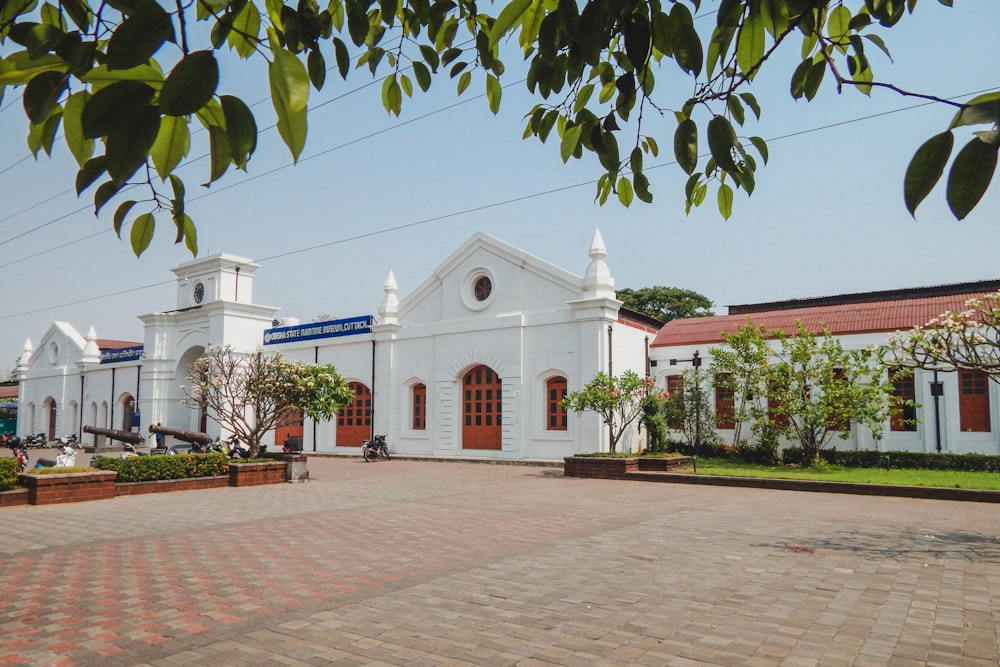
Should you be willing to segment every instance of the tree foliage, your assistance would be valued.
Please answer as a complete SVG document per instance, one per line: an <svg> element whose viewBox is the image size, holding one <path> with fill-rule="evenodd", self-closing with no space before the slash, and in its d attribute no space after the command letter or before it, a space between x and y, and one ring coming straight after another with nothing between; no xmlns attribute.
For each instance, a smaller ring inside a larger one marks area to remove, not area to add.
<svg viewBox="0 0 1000 667"><path fill-rule="evenodd" d="M893 398L893 389L877 349L845 350L840 341L825 330L817 335L798 322L796 335L787 337L780 331L754 330L749 323L734 339L746 343L740 348L727 348L726 344L713 348L713 373L729 375L732 389L747 397L747 414L755 423L755 433L769 442L780 436L792 438L800 444L807 464L818 460L820 450L836 436L845 439L849 437L851 422L867 426L876 440L881 439L885 424L901 407ZM760 360L766 356L767 362L761 367ZM770 346L765 338L772 339L775 345Z"/></svg>
<svg viewBox="0 0 1000 667"><path fill-rule="evenodd" d="M78 163L77 194L92 189L95 212L116 200L112 226L120 236L128 225L132 249L139 255L154 238L158 214L168 213L178 241L197 253L196 227L185 209L185 185L175 172L190 154L194 125L205 129L210 153L204 185L218 181L230 167L246 170L257 145L258 122L247 103L227 90L237 76L219 65L224 50L264 65L280 136L297 161L307 140L310 91L325 87L329 70L346 79L354 69L381 78L382 107L398 117L405 98L447 76L459 95L472 88L484 91L488 107L496 114L502 99L503 56L519 50L527 65L526 87L540 101L527 111L524 136L555 144L563 161L590 156L601 166L595 199L602 203L613 197L625 205L654 198L643 162L660 155L662 142L688 178L683 191L686 210L705 202L711 186L721 215L730 217L736 190L753 193L759 166L768 161L768 144L743 128L764 111L749 86L778 50L798 50L798 65L788 74L791 97L812 101L824 80L868 94L876 86L958 107L953 123L918 149L905 175L905 203L911 214L940 179L952 153L956 129L978 127L976 135L957 152L947 178L947 202L959 220L972 210L991 182L1000 143L1000 91L960 103L901 89L874 76L875 62L890 53L883 35L916 9L916 0L863 0L852 9L838 0L720 0L704 12L701 0L586 0L511 0L493 5L491 14L473 0L302 0L197 0L169 5L152 0L1 0L0 7L0 99L5 86L19 88L29 125L28 146L33 154L50 153L59 133ZM139 183L147 198L122 200ZM715 19L695 26L696 16Z"/></svg>
<svg viewBox="0 0 1000 667"><path fill-rule="evenodd" d="M329 365L309 365L285 359L278 354L266 354L259 350L241 355L228 346L211 348L191 365L187 378L190 386L186 387L186 403L193 408L208 407L212 419L235 434L251 448L251 455L256 456L260 449L262 438L288 410L299 410L314 420L331 420L339 408L353 400L353 393L348 383Z"/></svg>
<svg viewBox="0 0 1000 667"><path fill-rule="evenodd" d="M654 378L641 376L630 370L617 377L600 372L581 391L568 393L562 401L563 408L573 412L594 411L609 428L610 434L610 451L614 454L618 443L626 431L643 413L648 403L656 398L666 398L666 393L656 390Z"/></svg>
<svg viewBox="0 0 1000 667"><path fill-rule="evenodd" d="M710 316L714 314L713 310L714 304L706 297L694 291L674 287L654 286L635 290L624 288L617 291L616 296L626 307L665 322L677 319Z"/></svg>
<svg viewBox="0 0 1000 667"><path fill-rule="evenodd" d="M685 442L692 452L697 453L702 445L716 445L721 443L722 439L715 430L716 424L711 402L712 390L712 380L710 374L699 367L685 369L681 374L680 390L669 394L664 403L664 413L667 424L681 432Z"/></svg>
<svg viewBox="0 0 1000 667"><path fill-rule="evenodd" d="M921 326L917 326L908 332L891 336L885 356L885 362L899 367L947 371L956 371L960 369L981 371L985 373L995 382L1000 382L1000 291L966 301L966 310L945 312Z"/></svg>

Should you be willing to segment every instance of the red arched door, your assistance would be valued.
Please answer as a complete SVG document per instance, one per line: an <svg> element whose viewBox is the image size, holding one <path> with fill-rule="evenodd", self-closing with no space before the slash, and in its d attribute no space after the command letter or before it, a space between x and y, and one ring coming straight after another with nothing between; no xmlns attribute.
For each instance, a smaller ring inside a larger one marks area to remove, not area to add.
<svg viewBox="0 0 1000 667"><path fill-rule="evenodd" d="M51 399L48 406L48 422L47 435L49 442L57 440L56 430L57 410L57 405L54 399Z"/></svg>
<svg viewBox="0 0 1000 667"><path fill-rule="evenodd" d="M301 446L304 431L303 427L304 417L302 410L288 409L279 417L275 428L275 437L274 442L277 447L282 447L289 438L298 438L299 450Z"/></svg>
<svg viewBox="0 0 1000 667"><path fill-rule="evenodd" d="M500 450L502 442L501 422L502 388L501 380L493 370L483 364L469 370L463 378L463 412L462 445L463 449Z"/></svg>
<svg viewBox="0 0 1000 667"><path fill-rule="evenodd" d="M337 417L336 438L336 446L341 447L360 447L364 441L371 436L371 394L369 388L361 383L351 381L350 386L355 395L351 404L343 408Z"/></svg>

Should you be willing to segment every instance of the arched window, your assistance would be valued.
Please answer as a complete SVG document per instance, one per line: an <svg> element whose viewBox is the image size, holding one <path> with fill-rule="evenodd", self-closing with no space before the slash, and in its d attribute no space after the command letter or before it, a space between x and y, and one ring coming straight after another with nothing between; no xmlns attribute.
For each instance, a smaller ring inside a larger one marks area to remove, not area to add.
<svg viewBox="0 0 1000 667"><path fill-rule="evenodd" d="M426 430L426 386L422 383L418 383L412 386L411 425L413 430Z"/></svg>
<svg viewBox="0 0 1000 667"><path fill-rule="evenodd" d="M350 386L354 394L354 398L352 402L341 410L337 417L336 446L341 447L347 446L354 447L360 447L367 438L371 437L372 396L369 388L360 382L349 382Z"/></svg>
<svg viewBox="0 0 1000 667"><path fill-rule="evenodd" d="M565 377L557 376L547 380L546 385L546 430L567 430L567 414L562 402L567 393L567 381Z"/></svg>

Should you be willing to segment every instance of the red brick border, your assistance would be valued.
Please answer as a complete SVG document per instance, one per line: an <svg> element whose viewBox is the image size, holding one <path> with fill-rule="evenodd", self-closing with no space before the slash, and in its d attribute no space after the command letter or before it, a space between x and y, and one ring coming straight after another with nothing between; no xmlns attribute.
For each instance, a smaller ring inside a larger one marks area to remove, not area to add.
<svg viewBox="0 0 1000 667"><path fill-rule="evenodd" d="M282 483L286 482L286 474L287 464L283 461L277 462L241 463L229 463L229 486L238 487Z"/></svg>
<svg viewBox="0 0 1000 667"><path fill-rule="evenodd" d="M116 497L116 471L98 471L92 472L57 474L19 474L19 484L27 488L29 505L39 505L107 499Z"/></svg>
<svg viewBox="0 0 1000 667"><path fill-rule="evenodd" d="M225 487L230 485L230 478L226 476L213 476L211 477L187 478L180 479L133 482L121 482L116 484L116 496L122 496L137 495L155 493L203 489Z"/></svg>
<svg viewBox="0 0 1000 667"><path fill-rule="evenodd" d="M0 492L0 507L15 506L24 505L28 504L28 490L25 488L16 488L14 489Z"/></svg>

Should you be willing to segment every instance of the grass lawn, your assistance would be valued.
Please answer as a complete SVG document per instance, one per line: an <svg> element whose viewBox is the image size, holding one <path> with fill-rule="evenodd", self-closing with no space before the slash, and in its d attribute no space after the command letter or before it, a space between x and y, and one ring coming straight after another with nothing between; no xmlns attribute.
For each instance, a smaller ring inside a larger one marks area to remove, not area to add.
<svg viewBox="0 0 1000 667"><path fill-rule="evenodd" d="M830 465L820 468L801 468L785 466L769 466L749 464L736 461L712 459L699 459L697 463L697 474L704 475L797 479L892 485L992 490L1000 490L1000 474L984 472L947 471L919 469L875 469L849 468ZM690 466L685 470L692 471Z"/></svg>

